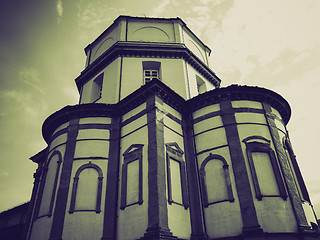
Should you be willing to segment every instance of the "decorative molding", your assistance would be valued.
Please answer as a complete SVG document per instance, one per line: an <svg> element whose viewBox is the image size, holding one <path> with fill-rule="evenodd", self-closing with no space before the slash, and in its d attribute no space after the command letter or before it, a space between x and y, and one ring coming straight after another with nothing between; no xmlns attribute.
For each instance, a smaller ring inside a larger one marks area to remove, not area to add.
<svg viewBox="0 0 320 240"><path fill-rule="evenodd" d="M288 196L285 187L284 182L282 178L279 166L276 158L274 152L270 146L270 140L260 136L250 136L243 140L243 141L246 145L246 150L250 168L252 175L255 190L257 199L261 201L263 197L280 197L284 200L286 200ZM280 195L271 195L267 194L267 195L262 194L260 186L258 179L256 170L254 162L252 155L252 152L258 152L267 153L269 157L277 184L278 189ZM248 142L251 140L255 140L263 140L267 143L256 142L256 141L252 142Z"/></svg>
<svg viewBox="0 0 320 240"><path fill-rule="evenodd" d="M194 135L191 113L185 113L182 118L182 125L185 154L185 159L187 174L188 178L187 179L189 198L189 206L191 229L191 240L202 240L207 239L207 234L206 236L204 213L201 198L201 194L199 181L198 166L195 144L193 135Z"/></svg>
<svg viewBox="0 0 320 240"><path fill-rule="evenodd" d="M271 105L268 103L263 103L263 107L265 111L265 114L269 128L273 143L280 165L286 185L288 192L289 199L291 200L293 211L294 212L298 227L298 231L303 232L310 229L302 204L299 194L296 188L290 167L288 161L285 150L283 147L274 119L270 114L272 113Z"/></svg>
<svg viewBox="0 0 320 240"><path fill-rule="evenodd" d="M46 161L42 169L42 177L40 186L40 190L41 194L39 194L39 201L40 199L39 207L36 212L36 217L39 218L47 216L47 217L51 217L55 198L56 194L57 184L59 176L60 168L62 161L62 155L60 151L54 150L52 154L48 157L48 161ZM42 199L45 187L47 186L46 181L47 183L47 175L51 161L51 160L56 154L58 157L56 172L54 176L53 186L51 195L49 208L47 213L43 215L39 216L39 212L41 208L42 203Z"/></svg>
<svg viewBox="0 0 320 240"><path fill-rule="evenodd" d="M262 102L270 104L274 108L279 112L285 124L287 124L290 118L291 114L291 110L290 106L286 100L280 95L270 90L264 88L258 87L246 86L236 85L232 85L227 87L215 89L199 95L187 101L189 104L188 106L191 112L198 110L202 108L210 105L217 104L224 101L245 100ZM246 108L238 108L239 112L244 111ZM261 110L253 110L257 113L261 113ZM237 108L233 108L233 112L237 112Z"/></svg>
<svg viewBox="0 0 320 240"><path fill-rule="evenodd" d="M76 140L78 133L79 120L80 119L77 118L70 120L70 123L68 127L67 140L66 148L65 150L62 168L60 176L60 182L57 194L56 201L56 206L54 210L51 230L49 240L57 239L61 239L63 231L66 209L68 199L68 195L70 184L70 180L72 171L74 152L75 152Z"/></svg>
<svg viewBox="0 0 320 240"><path fill-rule="evenodd" d="M294 173L295 173L297 180L302 196L302 201L307 201L310 203L311 203L309 195L305 184L299 167L296 159L296 155L294 154L292 146L288 136L284 136L286 137L283 137L283 144L284 148L288 153L290 157L290 158Z"/></svg>
<svg viewBox="0 0 320 240"><path fill-rule="evenodd" d="M132 205L137 204L141 205L143 202L143 178L142 163L143 151L142 153L143 148L143 144L132 144L123 154L123 158L124 158L122 166L121 196L120 205L120 209L123 210L127 207ZM127 204L127 172L128 164L133 162L134 161L138 161L139 166L138 171L138 201L136 202Z"/></svg>
<svg viewBox="0 0 320 240"><path fill-rule="evenodd" d="M174 204L182 205L186 210L189 206L189 201L187 185L185 163L183 160L183 151L176 142L173 142L165 144L166 148L167 173L168 198L168 199L169 204L176 203ZM181 187L182 203L179 203L173 199L172 194L171 173L170 163L170 159L179 163L180 177Z"/></svg>
<svg viewBox="0 0 320 240"><path fill-rule="evenodd" d="M220 108L223 125L225 126L226 135L229 147L231 162L233 166L237 166L233 170L235 181L236 188L240 206L243 225L243 233L251 232L262 231L258 219L252 194L246 165L241 144L235 117L235 113L230 99L229 100L221 101L220 104Z"/></svg>
<svg viewBox="0 0 320 240"><path fill-rule="evenodd" d="M221 81L210 68L182 43L175 43L133 42L127 42L118 41L113 45L105 52L100 56L83 71L80 76L75 79L79 91L86 82L87 82L94 77L118 57L144 57L148 58L152 57L163 58L180 58L185 60L211 82L214 86L219 87Z"/></svg>
<svg viewBox="0 0 320 240"><path fill-rule="evenodd" d="M89 163L83 165L78 168L75 174L74 180L73 183L71 199L69 213L71 214L77 211L95 211L96 213L100 213L101 211L101 200L103 177L103 173L101 169L98 165L94 164L89 161ZM98 173L98 188L96 200L96 205L95 209L81 210L75 209L76 200L77 196L77 193L79 178L80 173L84 170L90 168L95 169Z"/></svg>
<svg viewBox="0 0 320 240"><path fill-rule="evenodd" d="M206 208L210 205L213 204L227 201L232 202L234 202L234 199L232 189L229 172L229 166L224 158L220 155L210 153L204 160L201 164L199 172L200 174L200 178L202 189L202 198L204 207ZM208 162L214 160L218 160L222 162L223 164L223 169L225 182L225 186L227 190L228 196L228 198L224 199L214 202L209 202L207 191L207 185L205 179L206 174L205 167Z"/></svg>
<svg viewBox="0 0 320 240"><path fill-rule="evenodd" d="M109 154L109 158L107 170L107 181L105 195L104 217L103 224L103 233L102 240L107 240L117 239L117 232L118 210L118 199L119 179L120 157L120 137L121 133L120 124L121 122L120 117L114 117L111 122L110 137Z"/></svg>

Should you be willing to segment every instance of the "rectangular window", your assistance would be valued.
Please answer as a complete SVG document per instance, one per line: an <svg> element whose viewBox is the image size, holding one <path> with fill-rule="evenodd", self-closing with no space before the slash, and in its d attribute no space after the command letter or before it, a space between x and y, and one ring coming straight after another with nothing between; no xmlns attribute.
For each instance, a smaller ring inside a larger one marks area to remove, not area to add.
<svg viewBox="0 0 320 240"><path fill-rule="evenodd" d="M207 91L205 82L197 75L196 74L196 78L197 90L199 94L201 94Z"/></svg>
<svg viewBox="0 0 320 240"><path fill-rule="evenodd" d="M158 70L144 70L144 79L145 83L149 82L154 79L158 79L159 81L159 74Z"/></svg>
<svg viewBox="0 0 320 240"><path fill-rule="evenodd" d="M269 153L265 152L251 152L253 163L257 177L257 181L258 181L261 193L264 196L279 196L279 191L274 172L271 162L270 158Z"/></svg>
<svg viewBox="0 0 320 240"><path fill-rule="evenodd" d="M246 145L247 149L247 154L252 176L257 199L261 201L263 197L281 197L285 200L287 198L287 194L281 174L279 166L274 152L271 148L269 142L265 143L257 142L249 142L245 139L244 141Z"/></svg>
<svg viewBox="0 0 320 240"><path fill-rule="evenodd" d="M143 78L144 84L145 84L155 79L160 80L161 80L160 71L161 63L156 61L144 61L142 62L143 72Z"/></svg>
<svg viewBox="0 0 320 240"><path fill-rule="evenodd" d="M186 175L185 164L183 160L183 150L179 147L177 143L173 142L174 143L166 143L166 151L167 173L167 178L168 200L169 204L173 204L172 203L180 205L187 209L189 204L188 199Z"/></svg>
<svg viewBox="0 0 320 240"><path fill-rule="evenodd" d="M143 144L132 144L123 154L122 175L121 186L121 190L120 209L123 210L127 207L137 204L141 205L143 202L143 196L142 189L143 191L142 180L142 152Z"/></svg>
<svg viewBox="0 0 320 240"><path fill-rule="evenodd" d="M96 101L102 97L103 78L103 73L101 74L93 80L92 87L91 98L91 102L95 102Z"/></svg>

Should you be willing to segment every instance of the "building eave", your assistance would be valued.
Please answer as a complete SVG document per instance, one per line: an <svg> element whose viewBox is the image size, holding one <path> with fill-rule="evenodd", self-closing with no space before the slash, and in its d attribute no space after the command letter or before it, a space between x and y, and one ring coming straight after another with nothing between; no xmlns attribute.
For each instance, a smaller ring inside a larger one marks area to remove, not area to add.
<svg viewBox="0 0 320 240"><path fill-rule="evenodd" d="M179 43L169 43L147 42L117 42L109 49L86 68L75 80L79 93L81 88L81 87L92 78L101 71L109 64L117 58L122 56L129 57L147 57L170 58L182 58L186 61L196 69L208 79L214 86L219 87L221 82L221 81L211 69L194 54L183 44Z"/></svg>

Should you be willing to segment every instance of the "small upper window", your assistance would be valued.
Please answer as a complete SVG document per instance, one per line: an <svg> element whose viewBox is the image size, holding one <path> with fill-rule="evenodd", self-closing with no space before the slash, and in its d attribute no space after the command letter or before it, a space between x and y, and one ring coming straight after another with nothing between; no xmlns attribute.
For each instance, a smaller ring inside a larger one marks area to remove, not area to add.
<svg viewBox="0 0 320 240"><path fill-rule="evenodd" d="M101 73L99 76L94 79L92 85L91 102L95 102L96 101L102 97L102 93L103 79L103 75L105 74Z"/></svg>
<svg viewBox="0 0 320 240"><path fill-rule="evenodd" d="M147 83L153 80L154 79L160 80L161 79L160 72L160 68L161 64L160 62L152 61L144 61L142 62L143 66L143 77L144 83Z"/></svg>
<svg viewBox="0 0 320 240"><path fill-rule="evenodd" d="M159 81L159 74L158 70L144 70L144 81L145 83L149 82L154 79L158 79Z"/></svg>
<svg viewBox="0 0 320 240"><path fill-rule="evenodd" d="M205 81L201 79L197 74L196 76L196 80L198 93L201 94L207 91Z"/></svg>

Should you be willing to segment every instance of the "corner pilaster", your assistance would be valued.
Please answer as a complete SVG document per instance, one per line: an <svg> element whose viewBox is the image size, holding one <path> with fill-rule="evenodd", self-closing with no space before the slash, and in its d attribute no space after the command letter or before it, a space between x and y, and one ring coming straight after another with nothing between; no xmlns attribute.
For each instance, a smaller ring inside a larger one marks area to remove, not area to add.
<svg viewBox="0 0 320 240"><path fill-rule="evenodd" d="M156 106L164 103L155 95L151 95L147 100L146 104L149 111L147 114L148 130L148 227L144 235L141 239L145 240L148 239L177 239L171 232L168 226L168 215L166 191L166 181L164 141L164 123L160 113L158 113Z"/></svg>

